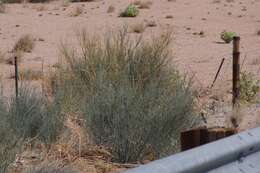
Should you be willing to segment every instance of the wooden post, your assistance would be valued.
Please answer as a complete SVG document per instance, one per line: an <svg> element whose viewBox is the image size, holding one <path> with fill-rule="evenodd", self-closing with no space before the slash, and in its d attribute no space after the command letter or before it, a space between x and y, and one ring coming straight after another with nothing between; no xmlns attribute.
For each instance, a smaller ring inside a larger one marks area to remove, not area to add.
<svg viewBox="0 0 260 173"><path fill-rule="evenodd" d="M18 69L17 56L15 56L14 59L15 73L15 87L16 99L18 96L18 80L19 78Z"/></svg>
<svg viewBox="0 0 260 173"><path fill-rule="evenodd" d="M239 87L240 79L240 37L235 36L233 40L233 90L232 88L233 97L232 102L234 107L236 105L239 99L240 91L240 85Z"/></svg>
<svg viewBox="0 0 260 173"><path fill-rule="evenodd" d="M208 143L230 136L238 132L235 130L237 129L219 127L209 128L205 127L201 127L199 128L193 129L181 132L181 151L185 151Z"/></svg>

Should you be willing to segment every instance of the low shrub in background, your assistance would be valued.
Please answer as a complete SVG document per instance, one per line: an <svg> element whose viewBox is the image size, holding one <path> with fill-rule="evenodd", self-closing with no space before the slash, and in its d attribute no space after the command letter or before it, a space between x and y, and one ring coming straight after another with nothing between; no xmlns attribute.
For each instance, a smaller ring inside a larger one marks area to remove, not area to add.
<svg viewBox="0 0 260 173"><path fill-rule="evenodd" d="M4 2L0 0L0 13L5 13L6 11L6 6Z"/></svg>
<svg viewBox="0 0 260 173"><path fill-rule="evenodd" d="M122 17L135 17L139 14L139 10L138 9L135 5L129 4L131 5L128 5L126 9L119 15Z"/></svg>
<svg viewBox="0 0 260 173"><path fill-rule="evenodd" d="M59 86L59 91L64 91L68 97L64 99L71 103L73 98L75 104L79 104L78 108L87 122L86 126L91 133L94 141L98 144L107 146L111 149L114 155L114 160L122 162L130 162L144 159L148 153L152 154L156 158L168 153L165 152L171 147L171 153L178 142L180 131L193 125L198 121L194 113L194 104L190 81L179 73L170 63L171 54L168 48L171 36L170 32L165 33L159 37L154 38L151 42L145 41L140 37L137 39L130 38L127 33L127 29L123 29L117 33L112 34L104 39L92 38L87 35L87 33L84 29L79 35L80 44L82 52L78 54L70 46L62 45L62 53L67 63L64 67L60 68L61 80L63 84Z"/></svg>
<svg viewBox="0 0 260 173"><path fill-rule="evenodd" d="M21 36L14 46L14 51L17 52L31 52L35 45L34 40L32 36L28 34Z"/></svg>
<svg viewBox="0 0 260 173"><path fill-rule="evenodd" d="M225 43L230 43L233 39L236 35L237 36L238 35L234 32L229 32L225 31L221 33L221 38L224 42L225 40Z"/></svg>

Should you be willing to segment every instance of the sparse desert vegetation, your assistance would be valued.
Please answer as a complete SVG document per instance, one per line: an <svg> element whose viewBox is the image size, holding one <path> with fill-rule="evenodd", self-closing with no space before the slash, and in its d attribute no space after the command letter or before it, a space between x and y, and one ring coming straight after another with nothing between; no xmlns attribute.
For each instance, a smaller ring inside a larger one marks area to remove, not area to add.
<svg viewBox="0 0 260 173"><path fill-rule="evenodd" d="M76 17L82 14L84 10L82 6L76 6L71 13L70 16L75 17Z"/></svg>
<svg viewBox="0 0 260 173"><path fill-rule="evenodd" d="M134 5L130 4L130 6L129 4L123 12L121 12L120 16L123 17L136 17L139 13L139 12L138 8Z"/></svg>
<svg viewBox="0 0 260 173"><path fill-rule="evenodd" d="M142 23L138 23L133 25L132 26L131 28L132 32L137 33L143 33L145 30L145 25Z"/></svg>
<svg viewBox="0 0 260 173"><path fill-rule="evenodd" d="M27 140L35 138L45 143L56 141L64 126L63 122L69 115L74 114L79 118L84 119L83 126L88 132L85 137L98 145L107 147L113 155L113 159L118 162L130 162L141 161L150 153L154 159L176 151L178 147L180 130L194 126L198 121L194 107L194 98L189 79L179 73L169 62L172 55L168 49L171 39L170 31L149 41L138 39L130 40L126 27L116 33L104 38L91 37L86 30L82 30L78 35L79 44L82 51L78 55L74 49L66 44L62 44L61 51L65 64L61 64L49 84L52 89L51 101L40 94L34 89L24 83L20 88L18 97L12 97L11 103L1 102L1 116L5 125L1 128L12 127L12 137L16 141L10 151L17 152ZM42 73L37 71L26 70L18 72L21 81L42 79ZM1 144L3 152L7 152L6 143ZM9 133L1 131L9 140ZM10 154L10 161L14 159L14 155ZM2 161L1 165L10 163ZM77 115L77 111L82 113ZM158 139L161 141L159 145Z"/></svg>
<svg viewBox="0 0 260 173"><path fill-rule="evenodd" d="M113 13L115 11L115 7L112 5L110 5L107 10L107 13Z"/></svg>
<svg viewBox="0 0 260 173"><path fill-rule="evenodd" d="M134 5L138 6L138 8L143 9L149 9L152 4L152 2L150 1L144 1L138 0L134 2Z"/></svg>
<svg viewBox="0 0 260 173"><path fill-rule="evenodd" d="M233 39L236 35L237 36L238 35L234 32L230 32L224 31L221 33L221 38L224 42L225 40L225 43L230 43Z"/></svg>
<svg viewBox="0 0 260 173"><path fill-rule="evenodd" d="M0 173L52 173L57 172L74 173L117 173L180 151L180 132L198 126L234 128L239 131L259 125L259 75L260 71L259 46L259 15L260 3L255 0L250 1L202 0L198 1L182 0L168 0L164 1L150 0L29 0L0 0L0 138ZM239 108L234 110L232 104L232 43L234 36L240 36L240 86ZM17 57L18 83L15 83L15 72L14 61ZM18 84L17 96L14 87Z"/></svg>
<svg viewBox="0 0 260 173"><path fill-rule="evenodd" d="M0 51L0 63L4 62L5 60L5 53L4 53Z"/></svg>
<svg viewBox="0 0 260 173"><path fill-rule="evenodd" d="M4 2L0 1L0 13L5 13L6 11L6 7Z"/></svg>
<svg viewBox="0 0 260 173"><path fill-rule="evenodd" d="M240 83L241 91L240 96L241 100L247 102L251 102L258 101L256 96L260 91L260 80L255 79L254 75L251 73L242 72L241 75L241 79Z"/></svg>
<svg viewBox="0 0 260 173"><path fill-rule="evenodd" d="M85 108L83 114L90 129L94 140L97 144L107 146L111 148L116 160L122 162L130 162L143 159L147 150L146 146L150 146L154 152L154 157L157 158L163 154L171 144L172 139L178 144L178 129L191 126L196 120L193 110L194 103L189 81L184 78L179 72L167 65L171 54L167 51L171 36L169 32L149 43L142 41L129 41L129 37L125 29L103 41L89 38L86 31L82 31L80 35L81 54L77 55L67 46L63 46L63 53L67 63L67 67L61 69L63 75L67 74L65 80L61 83L67 83L66 88L59 88L60 91L65 89L66 97L70 102L76 101L76 103L70 103L70 105L80 104L80 99ZM154 124L145 128L145 124ZM153 133L153 137L149 137L149 133ZM166 127L160 131L161 126ZM157 145L160 138L161 144ZM73 98L67 98L70 94ZM142 149L136 151L136 147ZM175 102L178 100L183 100L180 102Z"/></svg>
<svg viewBox="0 0 260 173"><path fill-rule="evenodd" d="M16 52L31 52L33 49L35 44L32 35L28 34L24 35L20 38L19 39L15 44L13 50Z"/></svg>

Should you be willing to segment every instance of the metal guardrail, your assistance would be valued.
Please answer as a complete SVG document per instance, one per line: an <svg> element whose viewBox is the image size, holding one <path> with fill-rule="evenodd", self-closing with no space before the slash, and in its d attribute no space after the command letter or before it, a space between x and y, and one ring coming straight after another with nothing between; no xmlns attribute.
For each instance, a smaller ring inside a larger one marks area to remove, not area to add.
<svg viewBox="0 0 260 173"><path fill-rule="evenodd" d="M208 144L183 152L149 163L127 171L124 173L206 173L220 167L231 164L233 162L237 163L241 159L254 154L260 151L260 127L254 129L248 130L243 132ZM241 169L240 170L236 172L243 172ZM229 171L225 172L225 173L229 173ZM245 171L244 173L246 173L249 171ZM251 165L252 167L255 165Z"/></svg>

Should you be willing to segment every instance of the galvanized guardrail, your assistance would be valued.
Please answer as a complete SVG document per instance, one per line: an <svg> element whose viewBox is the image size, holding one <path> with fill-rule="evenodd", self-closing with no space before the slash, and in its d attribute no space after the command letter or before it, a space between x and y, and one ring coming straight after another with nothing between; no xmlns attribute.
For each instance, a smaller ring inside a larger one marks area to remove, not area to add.
<svg viewBox="0 0 260 173"><path fill-rule="evenodd" d="M229 165L233 163L237 165L237 163L241 161L241 159L259 152L257 158L260 158L260 127L258 128L252 129L208 144L183 152L149 163L127 171L124 173L206 173L215 169ZM249 165L250 169L253 169L255 165L251 164L249 160ZM239 168L239 172L250 173ZM229 173L231 171L224 171L225 173Z"/></svg>

